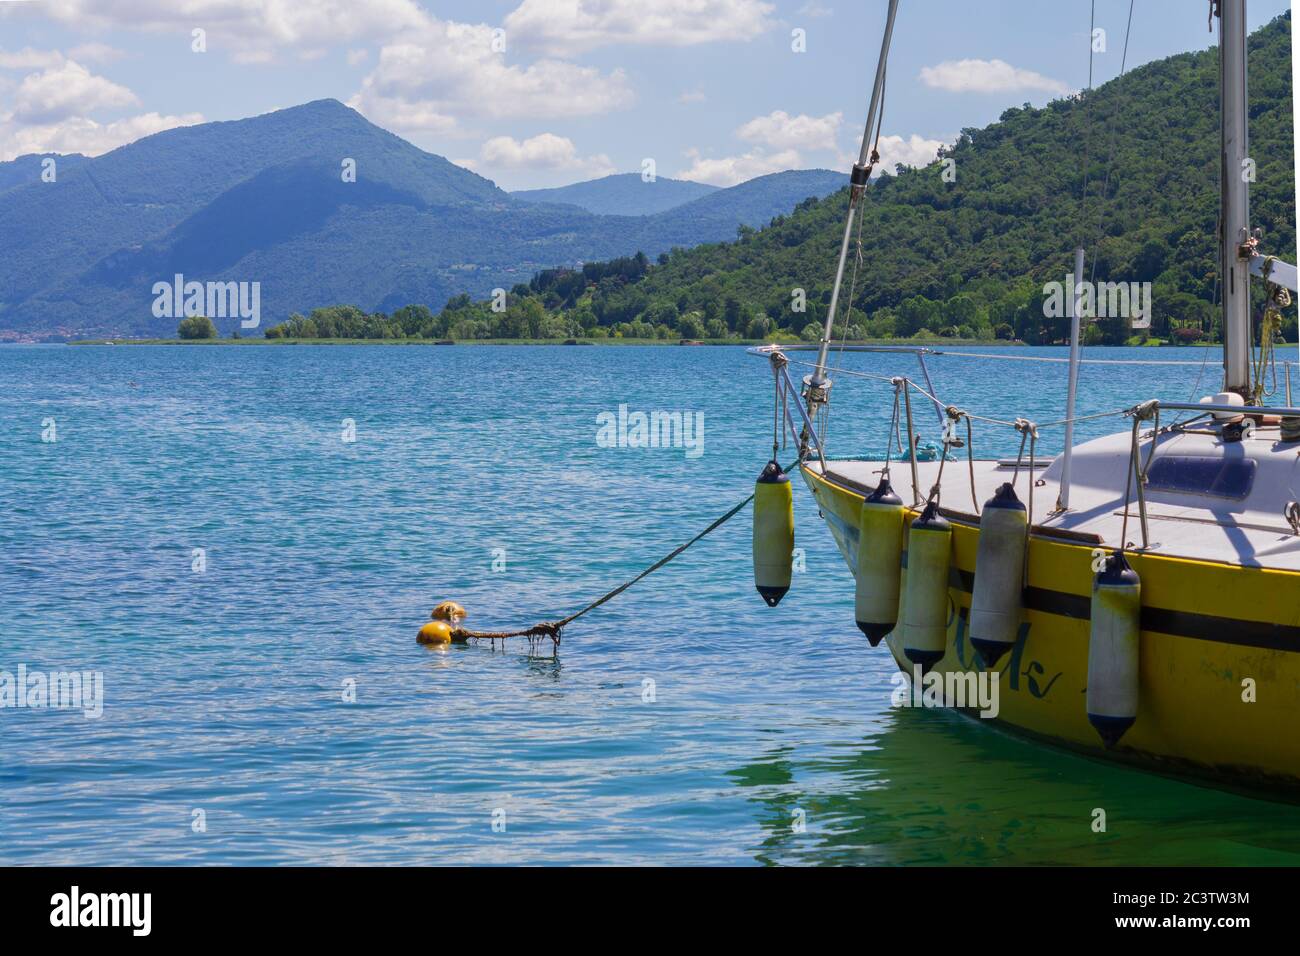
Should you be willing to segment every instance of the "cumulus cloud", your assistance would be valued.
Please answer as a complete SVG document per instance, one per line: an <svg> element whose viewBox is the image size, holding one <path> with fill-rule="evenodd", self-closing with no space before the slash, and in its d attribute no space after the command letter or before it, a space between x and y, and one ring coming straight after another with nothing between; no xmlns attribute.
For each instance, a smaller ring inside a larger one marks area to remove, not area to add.
<svg viewBox="0 0 1300 956"><path fill-rule="evenodd" d="M0 48L0 70L46 70L58 67L71 60L81 63L98 64L112 62L125 56L125 52L102 43L90 42L73 47L66 55L58 50L42 50L26 47L17 51L6 51Z"/></svg>
<svg viewBox="0 0 1300 956"><path fill-rule="evenodd" d="M146 136L172 128L204 122L202 114L165 115L152 112L104 124L85 117L72 117L56 124L22 126L0 120L0 161L7 161L28 153L83 153L93 157Z"/></svg>
<svg viewBox="0 0 1300 956"><path fill-rule="evenodd" d="M45 0L41 11L56 20L88 30L131 29L187 35L196 27L206 30L209 53L227 48L243 62L259 62L277 48L293 46L317 48L364 38L389 38L407 30L421 28L430 18L414 0L217 0Z"/></svg>
<svg viewBox="0 0 1300 956"><path fill-rule="evenodd" d="M916 134L912 134L906 139L898 135L882 136L879 143L880 161L878 169L893 172L896 165L900 163L914 167L923 167L934 161L939 148L947 144L943 140L923 138Z"/></svg>
<svg viewBox="0 0 1300 956"><path fill-rule="evenodd" d="M756 149L741 155L717 158L704 157L696 150L689 150L686 155L693 161L691 166L677 174L677 178L685 179L725 187L735 185L758 176L795 168L801 165L801 158L797 150L789 149L771 153L761 149Z"/></svg>
<svg viewBox="0 0 1300 956"><path fill-rule="evenodd" d="M64 61L63 54L56 50L38 50L30 47L26 47L21 50L15 51L8 51L0 50L0 69L13 70L41 70L53 68L61 65Z"/></svg>
<svg viewBox="0 0 1300 956"><path fill-rule="evenodd" d="M606 154L598 154L588 157L581 157L574 143L570 139L547 132L519 141L509 136L500 136L489 139L481 146L477 167L492 169L540 169L579 172L595 177L609 175L616 170Z"/></svg>
<svg viewBox="0 0 1300 956"><path fill-rule="evenodd" d="M455 117L478 119L564 117L599 114L628 105L633 96L621 69L602 74L598 69L546 58L525 66L514 65L493 48L493 30L488 26L432 21L423 30L400 42L382 46L375 69L363 80L362 89L347 103L379 124L407 132L455 128Z"/></svg>
<svg viewBox="0 0 1300 956"><path fill-rule="evenodd" d="M922 67L919 78L926 86L951 92L995 93L1022 91L1036 91L1062 95L1070 92L1070 87L1064 83L1030 70L1015 67L1002 60L963 59L942 62L934 66Z"/></svg>
<svg viewBox="0 0 1300 956"><path fill-rule="evenodd" d="M125 57L126 53L121 50L100 42L88 42L77 46L68 51L68 58L84 63L100 64L114 62Z"/></svg>
<svg viewBox="0 0 1300 956"><path fill-rule="evenodd" d="M819 117L804 114L792 115L781 109L765 115L757 117L741 125L736 131L737 139L755 145L741 154L719 157L707 157L697 149L687 150L692 165L677 175L681 178L727 187L762 175L806 166L804 152L838 153L836 140L844 116L838 112Z"/></svg>
<svg viewBox="0 0 1300 956"><path fill-rule="evenodd" d="M116 109L138 104L138 99L130 90L101 76L97 76L75 61L67 60L58 65L27 76L19 85L13 97L14 107L8 118L24 125L47 124L100 109Z"/></svg>
<svg viewBox="0 0 1300 956"><path fill-rule="evenodd" d="M799 149L832 150L836 149L836 139L844 115L839 111L820 117L814 117L803 114L792 116L780 109L765 116L758 117L742 125L737 131L737 136L744 141L758 143L774 149Z"/></svg>
<svg viewBox="0 0 1300 956"><path fill-rule="evenodd" d="M0 53L0 69L14 68L35 69L16 84L0 77L0 87L6 88L5 107L0 110L0 161L8 161L22 154L53 152L98 155L138 139L177 126L203 122L202 114L163 115L153 111L106 122L92 118L99 111L116 111L139 105L139 99L129 88L93 73L75 59L58 51L39 51L29 48L13 53ZM121 52L102 44L91 43L68 52L101 60L115 59Z"/></svg>
<svg viewBox="0 0 1300 956"><path fill-rule="evenodd" d="M581 0L524 0L505 20L506 34L524 44L564 53L617 44L684 46L713 42L749 41L772 27L773 4L761 0L660 0L650 3L645 0L602 0L594 3Z"/></svg>

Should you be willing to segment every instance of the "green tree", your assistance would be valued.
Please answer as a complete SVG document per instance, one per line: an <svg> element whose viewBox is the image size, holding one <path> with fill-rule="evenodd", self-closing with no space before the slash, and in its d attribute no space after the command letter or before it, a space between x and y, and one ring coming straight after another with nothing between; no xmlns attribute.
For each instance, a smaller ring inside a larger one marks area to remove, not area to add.
<svg viewBox="0 0 1300 956"><path fill-rule="evenodd" d="M703 336L704 332L704 327L694 313L688 313L678 319L678 332L683 338L690 339L697 339Z"/></svg>
<svg viewBox="0 0 1300 956"><path fill-rule="evenodd" d="M210 319L204 316L184 318L178 325L178 335L180 339L193 340L216 339L218 335L217 329Z"/></svg>

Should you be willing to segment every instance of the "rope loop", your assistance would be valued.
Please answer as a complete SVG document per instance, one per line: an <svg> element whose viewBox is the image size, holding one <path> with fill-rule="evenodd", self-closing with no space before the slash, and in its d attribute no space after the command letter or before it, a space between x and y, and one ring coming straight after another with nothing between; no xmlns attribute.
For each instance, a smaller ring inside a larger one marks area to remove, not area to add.
<svg viewBox="0 0 1300 956"><path fill-rule="evenodd" d="M1155 399L1151 399L1140 403L1134 406L1125 413L1130 415L1137 421L1144 421L1152 419L1158 413L1159 405L1159 401Z"/></svg>

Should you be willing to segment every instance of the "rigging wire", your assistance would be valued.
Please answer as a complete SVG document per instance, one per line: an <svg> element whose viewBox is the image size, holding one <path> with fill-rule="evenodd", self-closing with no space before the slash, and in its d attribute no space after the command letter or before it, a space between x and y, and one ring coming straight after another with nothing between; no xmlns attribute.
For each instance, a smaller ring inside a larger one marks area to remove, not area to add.
<svg viewBox="0 0 1300 956"><path fill-rule="evenodd" d="M1109 145L1101 194L1097 203L1098 209L1096 234L1094 240L1090 281L1095 281L1098 257L1104 225L1104 221L1116 143L1115 128L1115 119L1125 111L1122 106L1118 106L1113 112L1108 123ZM1127 56L1129 47L1135 0L1130 0L1121 64L1117 79L1125 75L1127 67ZM1117 89L1123 88L1117 85Z"/></svg>
<svg viewBox="0 0 1300 956"><path fill-rule="evenodd" d="M832 378L838 374L841 367L855 299L859 268L864 262L862 239L863 226L866 218L864 214L859 214L855 239L855 254L851 277L849 294L845 306L843 330ZM879 159L879 150L886 100L887 78L887 65L882 70L879 109L877 116L877 126L870 157L870 165L872 168ZM822 440L828 439L830 411L830 402L824 405L822 421ZM870 181L870 171L868 171L868 186ZM832 317L832 330L834 327L834 317Z"/></svg>
<svg viewBox="0 0 1300 956"><path fill-rule="evenodd" d="M1078 245L1084 245L1082 232L1085 227L1082 212L1087 200L1090 171L1090 154L1092 125L1094 108L1090 94L1092 90L1094 62L1093 37L1095 29L1095 0L1091 0L1090 9L1090 26L1088 38L1088 79L1087 86L1081 99L1084 103L1084 114L1087 125L1084 140L1082 191L1080 197L1081 212L1080 219L1080 233Z"/></svg>

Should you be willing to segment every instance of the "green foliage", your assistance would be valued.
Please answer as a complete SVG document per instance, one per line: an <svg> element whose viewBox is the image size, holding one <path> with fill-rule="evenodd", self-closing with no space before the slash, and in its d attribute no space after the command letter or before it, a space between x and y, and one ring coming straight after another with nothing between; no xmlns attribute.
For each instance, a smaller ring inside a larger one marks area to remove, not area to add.
<svg viewBox="0 0 1300 956"><path fill-rule="evenodd" d="M1034 343L1062 341L1068 335L1069 317L1045 317L1043 284L1063 280L1072 267L1072 248L1082 243L1088 251L1088 274L1098 282L1152 282L1153 336L1183 341L1171 331L1191 327L1212 339L1218 321L1215 235L1218 185L1217 54L1213 49L1152 62L1086 94L1006 111L1000 121L983 130L964 130L956 145L942 152L956 163L956 182L944 182L940 162L879 179L862 203L864 255L849 322L871 337L956 334L987 339L1013 337ZM665 263L596 284L592 305L602 324L662 320L656 304L671 301L680 314L699 309L707 320L721 318L731 333L759 339L777 329L799 336L824 321L847 198L843 191L822 200L807 200L763 230L744 232L738 241L674 250ZM1264 232L1263 247L1288 259L1295 255L1289 16L1282 16L1255 33L1250 42L1252 156L1257 163L1251 211ZM1121 343L1131 334L1123 321L1103 321L1087 333L1093 341ZM791 311L791 290L806 290L807 312ZM564 298L582 297L574 276ZM768 318L776 328L763 330L755 315Z"/></svg>
<svg viewBox="0 0 1300 956"><path fill-rule="evenodd" d="M179 338L189 340L212 339L218 338L218 332L213 322L208 318L203 316L184 318L179 324L177 334Z"/></svg>
<svg viewBox="0 0 1300 956"><path fill-rule="evenodd" d="M984 130L967 129L939 158L955 161L956 182L944 181L940 161L876 180L862 203L864 254L846 316L842 305L835 336L915 339L955 338L1062 342L1069 334L1069 317L1046 314L1044 284L1063 281L1073 267L1073 248L1082 243L1088 252L1088 278L1100 282L1152 283L1153 327L1136 341L1192 343L1218 336L1216 226L1218 187L1217 52L1213 49L1152 62L1092 91L1034 107L1013 108ZM824 325L847 200L846 189L822 199L809 198L762 229L739 229L737 241L672 249L653 262L644 254L537 272L529 283L516 285L504 313L456 295L436 317L417 306L366 318L375 327L397 326L397 335L463 338L736 338L816 342ZM1296 255L1289 15L1258 30L1250 39L1251 133L1257 180L1252 187L1252 213L1264 232L1263 248L1289 259ZM1122 344L1133 335L1125 319L1105 319L1086 325L1086 344ZM730 191L721 190L672 210L693 215ZM299 321L336 334L318 309ZM804 289L805 310L793 308L795 289ZM1287 314L1283 331L1295 335L1295 313Z"/></svg>

